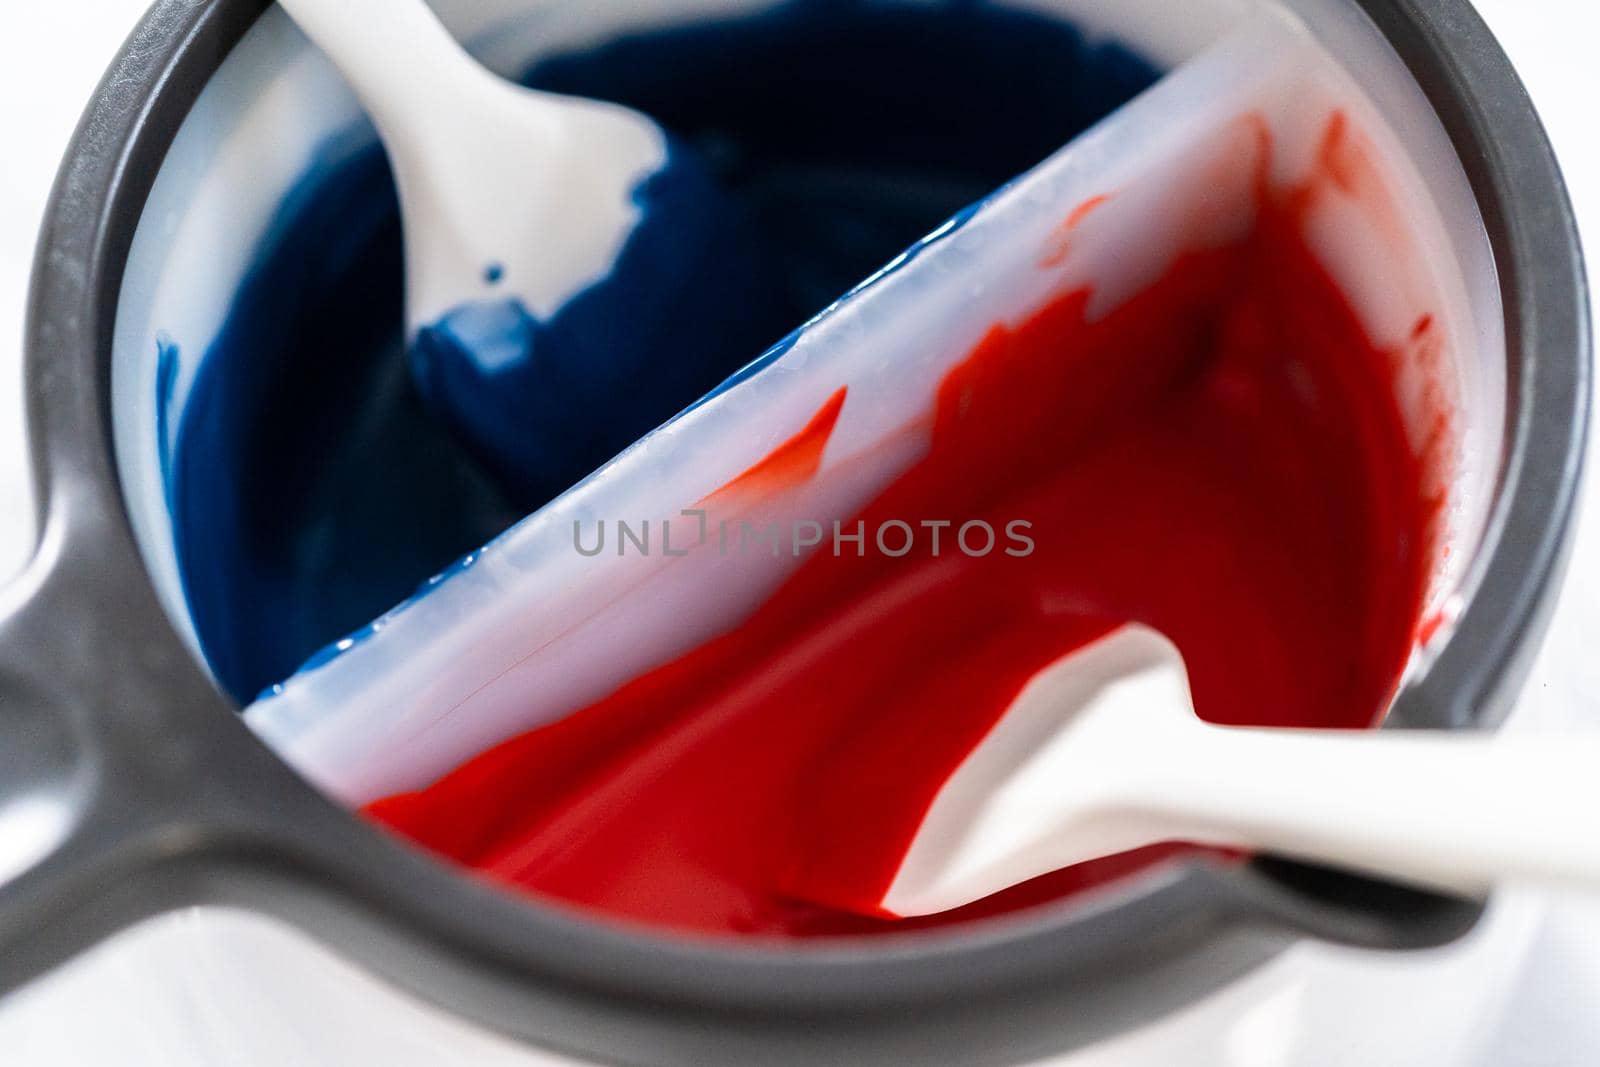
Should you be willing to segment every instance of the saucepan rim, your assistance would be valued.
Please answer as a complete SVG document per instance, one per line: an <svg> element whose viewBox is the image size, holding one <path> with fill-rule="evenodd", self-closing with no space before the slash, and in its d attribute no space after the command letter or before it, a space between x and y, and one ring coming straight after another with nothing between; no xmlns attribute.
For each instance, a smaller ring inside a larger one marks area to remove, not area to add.
<svg viewBox="0 0 1600 1067"><path fill-rule="evenodd" d="M190 105L269 0L157 0L107 74L67 153L40 236L26 335L26 392L41 525L39 551L20 581L0 594L0 698L42 705L75 748L59 794L74 818L49 857L0 888L0 989L18 984L128 922L189 903L239 904L287 918L396 982L466 1016L543 1045L626 1062L811 1062L830 1054L857 1062L1014 1061L1093 1040L1152 1018L1257 965L1302 935L1388 948L1441 943L1471 927L1482 907L1269 859L1242 865L1193 864L1158 872L1104 899L956 931L781 949L684 940L620 927L504 895L395 841L324 798L247 730L195 661L159 605L127 517L112 442L109 360L125 261L157 170ZM1503 470L1468 602L1425 677L1406 689L1390 718L1398 728L1492 728L1507 711L1544 628L1565 561L1586 440L1591 355L1584 270L1573 215L1545 133L1508 60L1467 0L1357 0L1404 60L1441 118L1465 166L1494 250L1505 305L1509 391Z"/></svg>

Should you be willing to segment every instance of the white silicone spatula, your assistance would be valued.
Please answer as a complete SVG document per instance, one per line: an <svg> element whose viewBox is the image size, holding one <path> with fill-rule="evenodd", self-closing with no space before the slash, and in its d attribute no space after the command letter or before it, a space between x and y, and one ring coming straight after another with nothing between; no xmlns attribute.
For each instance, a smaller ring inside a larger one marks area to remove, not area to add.
<svg viewBox="0 0 1600 1067"><path fill-rule="evenodd" d="M282 0L282 5L344 74L377 127L396 174L404 235L408 368L427 407L492 471L520 508L531 511L586 475L775 340L760 317L761 242L738 204L728 199L709 163L642 114L610 103L530 90L486 70L460 46L422 0Z"/></svg>
<svg viewBox="0 0 1600 1067"><path fill-rule="evenodd" d="M665 134L647 117L612 104L527 90L487 70L463 49L422 0L281 0L281 6L340 70L375 123L393 165L401 200L406 247L407 315L413 331L501 286L517 295L535 317L549 317L579 290L606 276L620 248L640 220L633 194L639 183L664 165L667 149Z"/></svg>
<svg viewBox="0 0 1600 1067"><path fill-rule="evenodd" d="M1487 734L1262 729L1212 726L1194 716L1182 657L1162 635L1130 625L1065 659L1036 679L940 791L882 904L888 911L904 916L941 912L1066 865L1162 841L1183 841L1263 850L1469 895L1480 895L1502 879L1600 890L1600 738L1501 737Z"/></svg>

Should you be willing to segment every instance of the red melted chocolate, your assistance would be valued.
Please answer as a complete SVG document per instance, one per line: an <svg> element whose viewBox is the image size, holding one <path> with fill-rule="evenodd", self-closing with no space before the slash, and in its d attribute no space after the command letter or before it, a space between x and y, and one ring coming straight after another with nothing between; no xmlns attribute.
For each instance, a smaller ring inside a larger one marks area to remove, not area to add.
<svg viewBox="0 0 1600 1067"><path fill-rule="evenodd" d="M1136 620L1167 634L1184 654L1199 715L1216 722L1331 727L1369 726L1391 699L1419 621L1436 511L1392 394L1393 358L1374 346L1300 234L1305 195L1266 197L1253 233L1235 246L1187 255L1144 291L1094 322L1086 318L1088 291L1066 293L1014 328L995 326L938 389L930 452L850 522L985 520L1000 534L995 550L979 559L960 553L947 529L937 557L923 529L910 556L890 558L868 544L865 555L816 553L742 627L630 683L599 703L492 748L427 789L374 803L369 813L401 833L500 882L631 920L699 932L789 935L861 933L953 922L1053 898L1129 872L1172 850L1149 850L1057 872L955 912L907 922L885 917L877 907L935 793L1037 671L1117 625ZM811 478L846 394L838 394L796 438L744 477L757 481ZM1032 555L1008 555L1004 531L1014 519L1031 523Z"/></svg>

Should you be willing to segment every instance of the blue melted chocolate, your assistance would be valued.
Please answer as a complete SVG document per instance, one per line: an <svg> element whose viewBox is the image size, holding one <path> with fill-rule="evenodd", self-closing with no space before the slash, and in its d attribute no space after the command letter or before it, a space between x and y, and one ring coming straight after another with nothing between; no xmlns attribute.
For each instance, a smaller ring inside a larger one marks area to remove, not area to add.
<svg viewBox="0 0 1600 1067"><path fill-rule="evenodd" d="M727 211L687 258L671 239L628 243L611 280L666 278L674 299L651 303L676 315L656 325L670 341L648 363L608 361L608 331L632 329L628 299L590 308L581 294L549 322L539 323L509 302L486 301L442 322L413 356L420 381L452 402L423 405L402 342L402 258L397 203L385 155L371 140L334 144L283 204L195 378L166 466L181 576L201 645L218 680L242 704L316 655L335 655L366 623L559 492L726 378L745 378L781 355L782 343L754 364L757 355L944 221L1034 164L1156 80L1154 67L1116 44L1087 42L1069 23L977 2L901 3L878 0L794 0L749 16L710 20L631 36L538 63L524 81L541 89L618 101L653 116L707 169L669 167L658 180L712 183L701 202ZM485 367L510 367L511 417L481 404ZM710 252L721 242L743 270L731 271ZM638 192L643 206L663 191L646 183ZM164 340L163 366L175 365L175 348ZM458 422L480 397L472 427ZM541 431L524 440L530 412ZM172 374L157 375L169 397Z"/></svg>

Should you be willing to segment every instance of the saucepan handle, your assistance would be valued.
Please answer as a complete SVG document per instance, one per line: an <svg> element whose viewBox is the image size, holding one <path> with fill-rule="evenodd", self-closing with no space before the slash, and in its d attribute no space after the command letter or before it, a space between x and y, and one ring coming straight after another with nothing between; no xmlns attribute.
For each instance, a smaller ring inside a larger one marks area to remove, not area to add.
<svg viewBox="0 0 1600 1067"><path fill-rule="evenodd" d="M172 873L207 838L205 805L190 789L207 738L187 735L176 708L205 705L205 718L232 719L214 708L220 702L164 620L139 569L68 557L46 530L42 549L19 578L0 590L0 994L46 970L122 926L176 904Z"/></svg>

